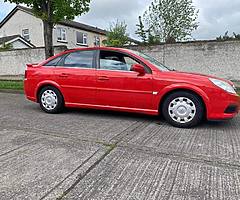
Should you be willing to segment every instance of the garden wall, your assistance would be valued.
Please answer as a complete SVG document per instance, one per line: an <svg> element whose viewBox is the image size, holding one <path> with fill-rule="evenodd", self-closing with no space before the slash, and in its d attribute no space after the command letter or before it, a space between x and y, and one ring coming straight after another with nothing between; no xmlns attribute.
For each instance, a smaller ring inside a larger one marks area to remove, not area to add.
<svg viewBox="0 0 240 200"><path fill-rule="evenodd" d="M139 46L135 47L131 47L131 49L142 51L152 56L162 63L168 66L172 67L178 70L190 72L197 72L205 74L209 74L224 78L231 80L235 80L240 81L240 41L227 41L223 42L211 41L196 41L194 42L190 42L171 44L165 44L156 46L148 47L143 47Z"/></svg>

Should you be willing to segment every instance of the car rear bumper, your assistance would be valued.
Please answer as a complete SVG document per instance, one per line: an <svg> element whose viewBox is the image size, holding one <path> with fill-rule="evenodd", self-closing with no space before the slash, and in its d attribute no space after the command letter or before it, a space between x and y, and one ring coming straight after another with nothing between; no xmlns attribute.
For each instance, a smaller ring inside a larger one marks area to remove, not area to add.
<svg viewBox="0 0 240 200"><path fill-rule="evenodd" d="M30 85L28 80L26 78L24 81L24 91L25 95L28 100L36 102L37 101L33 91Z"/></svg>
<svg viewBox="0 0 240 200"><path fill-rule="evenodd" d="M207 116L208 120L220 120L231 119L235 117L239 112L240 108L240 98L238 95L230 94L223 93L214 99L211 100L210 109Z"/></svg>

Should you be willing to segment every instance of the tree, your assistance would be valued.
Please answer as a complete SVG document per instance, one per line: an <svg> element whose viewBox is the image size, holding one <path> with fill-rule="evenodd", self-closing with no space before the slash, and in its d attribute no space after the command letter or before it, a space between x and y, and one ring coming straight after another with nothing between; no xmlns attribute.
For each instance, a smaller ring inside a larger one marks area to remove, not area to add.
<svg viewBox="0 0 240 200"><path fill-rule="evenodd" d="M198 25L197 19L199 11L194 8L192 0L154 0L149 7L144 13L142 19L143 17L143 23L140 22L137 26L142 28L140 30L146 30L145 33L147 34L148 40L155 42L153 43L159 42L157 43L163 42L172 43L176 41L180 41L188 39L191 35L192 31L197 29ZM142 38L143 33L138 29L137 34Z"/></svg>
<svg viewBox="0 0 240 200"><path fill-rule="evenodd" d="M127 24L126 26L125 22L121 22L117 21L118 22L113 22L110 26L109 30L107 34L107 40L103 41L104 44L108 46L122 47L128 43L129 41L129 35L127 33Z"/></svg>
<svg viewBox="0 0 240 200"><path fill-rule="evenodd" d="M136 32L135 32L138 36L139 34L140 39L142 40L142 44L144 45L148 44L149 45L156 45L160 43L160 42L157 36L153 36L150 30L151 29L146 29L142 20L142 18L143 17L139 16L139 24L136 25L138 28Z"/></svg>
<svg viewBox="0 0 240 200"><path fill-rule="evenodd" d="M143 23L142 18L143 17L139 16L139 24L135 25L138 27L136 32L134 32L138 35L139 35L140 38L145 45L147 42L147 34Z"/></svg>
<svg viewBox="0 0 240 200"><path fill-rule="evenodd" d="M215 39L218 41L227 41L240 40L240 34L235 34L237 33L233 32L233 36L229 36L228 33L228 32L227 30L223 36L220 36Z"/></svg>
<svg viewBox="0 0 240 200"><path fill-rule="evenodd" d="M75 16L81 15L89 10L89 6L90 0L5 0L5 2L8 1L12 3L21 4L25 4L33 9L33 13L34 13L36 17L42 19L44 28L45 53L46 57L46 58L50 57L54 54L53 43L53 37L52 35L54 24L64 20L73 20Z"/></svg>

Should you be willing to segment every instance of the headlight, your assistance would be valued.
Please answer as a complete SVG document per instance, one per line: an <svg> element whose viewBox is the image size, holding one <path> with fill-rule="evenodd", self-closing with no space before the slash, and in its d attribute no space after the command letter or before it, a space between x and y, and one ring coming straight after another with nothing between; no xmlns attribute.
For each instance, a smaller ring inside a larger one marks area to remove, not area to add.
<svg viewBox="0 0 240 200"><path fill-rule="evenodd" d="M215 85L228 92L234 94L236 94L236 91L235 91L233 86L232 86L228 83L224 81L212 78L208 79Z"/></svg>

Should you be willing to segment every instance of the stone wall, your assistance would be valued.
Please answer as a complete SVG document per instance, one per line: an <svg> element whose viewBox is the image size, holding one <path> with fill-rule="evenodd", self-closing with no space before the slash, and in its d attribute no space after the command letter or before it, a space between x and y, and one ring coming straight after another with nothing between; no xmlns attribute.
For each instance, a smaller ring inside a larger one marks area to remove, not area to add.
<svg viewBox="0 0 240 200"><path fill-rule="evenodd" d="M174 68L177 70L192 72L197 72L205 74L209 74L224 78L231 80L240 80L240 41L228 41L224 42L210 41L197 41L195 42L191 42L171 44L166 44L150 47L131 47L131 49L138 50L152 56L162 63L166 65Z"/></svg>
<svg viewBox="0 0 240 200"><path fill-rule="evenodd" d="M29 63L38 63L44 60L45 60L45 52L44 48L36 48L32 49L28 49L12 50L8 51L0 52L0 76L10 76L23 75L25 70L26 64ZM55 53L58 53L65 50L67 48L64 46L58 46L60 47L55 47Z"/></svg>

